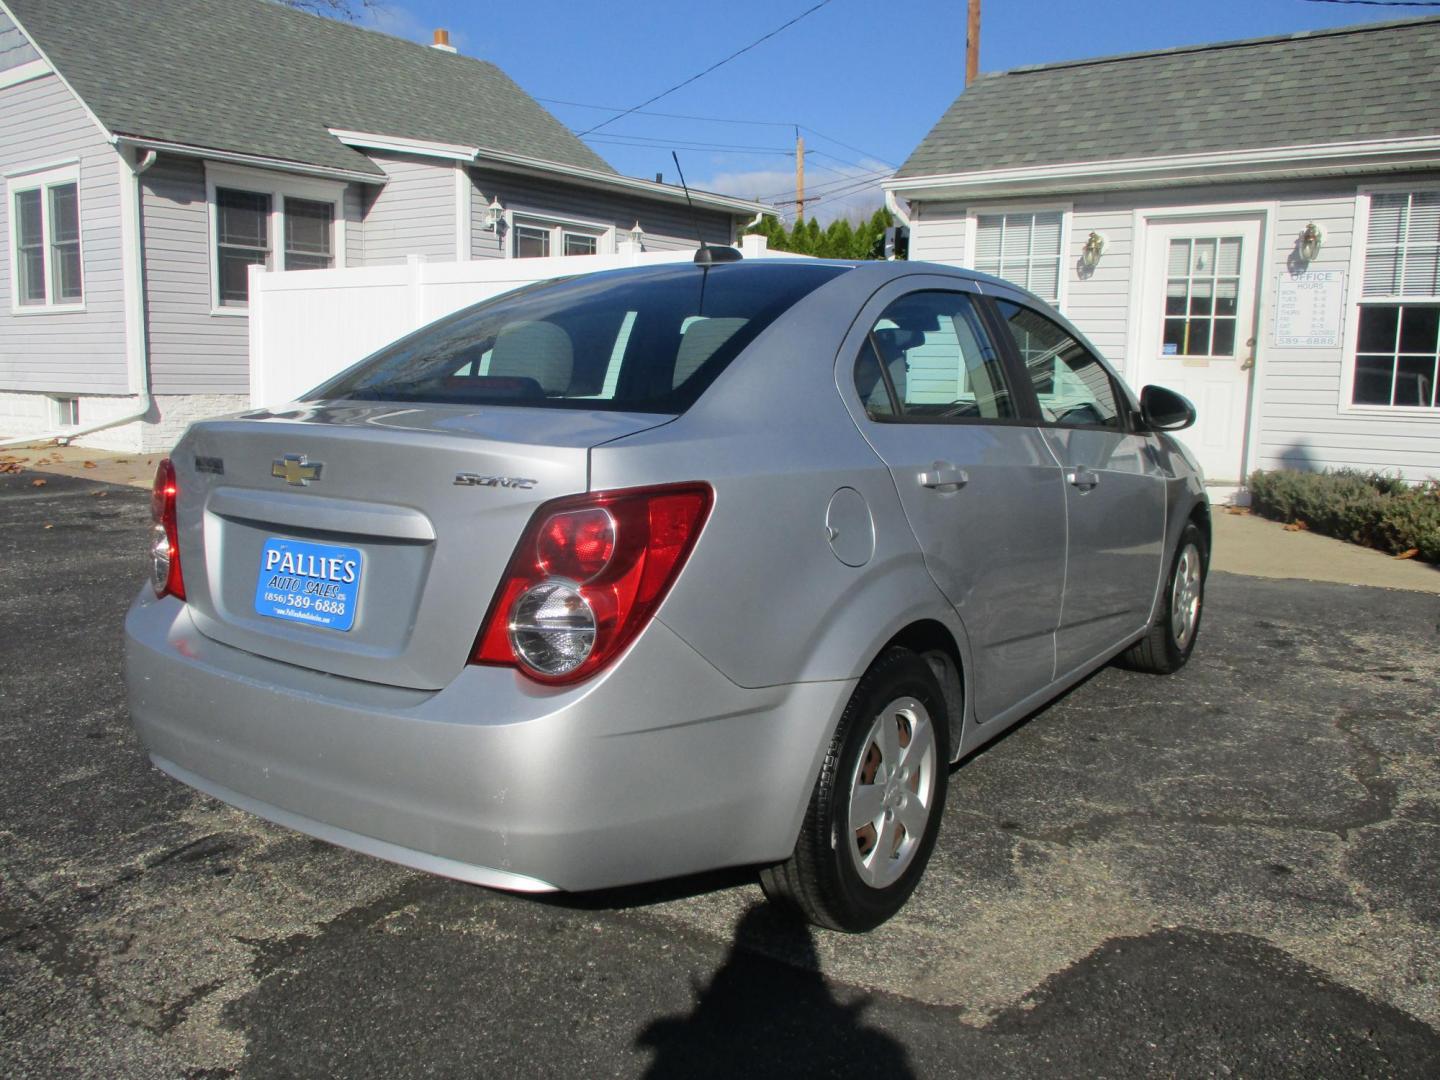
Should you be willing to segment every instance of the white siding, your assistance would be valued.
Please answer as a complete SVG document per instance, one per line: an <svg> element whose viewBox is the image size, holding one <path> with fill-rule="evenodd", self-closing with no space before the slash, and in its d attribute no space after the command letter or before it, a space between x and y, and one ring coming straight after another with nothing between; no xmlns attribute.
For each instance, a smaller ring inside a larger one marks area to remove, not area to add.
<svg viewBox="0 0 1440 1080"><path fill-rule="evenodd" d="M346 238L345 265L350 266L360 266L365 264L364 228L362 223L367 193L375 191L374 187L350 184L344 194L343 213L346 223Z"/></svg>
<svg viewBox="0 0 1440 1080"><path fill-rule="evenodd" d="M143 194L142 227L152 388L156 394L248 395L248 317L242 312L214 313L212 298L210 227L204 163L196 159L163 156L140 177ZM343 195L347 265L361 265L365 246L360 220L362 193L352 184Z"/></svg>
<svg viewBox="0 0 1440 1080"><path fill-rule="evenodd" d="M451 162L374 154L373 158L389 177L383 188L370 191L364 217L364 258L367 265L403 263L408 255L422 255L431 260L456 260L455 172Z"/></svg>
<svg viewBox="0 0 1440 1080"><path fill-rule="evenodd" d="M556 216L592 222L603 227L614 227L618 241L623 241L638 219L645 236L644 247L647 252L698 248L695 223L697 219L708 244L730 244L733 218L725 213L697 209L693 218L686 205L559 183L538 178L472 168L472 258L503 257L503 236L483 229L484 208L498 195L504 208L521 215Z"/></svg>
<svg viewBox="0 0 1440 1080"><path fill-rule="evenodd" d="M959 203L927 202L915 204L912 208L912 223L909 254L911 260L935 262L963 266L966 259L967 215L965 205Z"/></svg>
<svg viewBox="0 0 1440 1080"><path fill-rule="evenodd" d="M248 388L247 319L244 315L212 315L209 223L203 162L191 158L161 158L141 176L143 195L142 224L147 302L146 307L152 386L155 393L174 394L244 393Z"/></svg>
<svg viewBox="0 0 1440 1080"><path fill-rule="evenodd" d="M1079 203L1072 212L1068 251L1061 264L1068 279L1065 289L1065 312L1115 366L1124 369L1126 359L1129 295L1133 254L1133 226L1131 212L1105 208L1087 208ZM1102 233L1106 240L1102 258L1093 271L1085 271L1079 263L1080 253L1092 231Z"/></svg>
<svg viewBox="0 0 1440 1080"><path fill-rule="evenodd" d="M1113 363L1133 377L1136 359L1125 355L1137 314L1130 311L1131 282L1143 255L1135 250L1134 214L1137 209L1198 208L1222 204L1274 204L1279 208L1270 224L1269 267L1262 269L1258 302L1256 408L1259 414L1258 437L1250 453L1249 468L1370 468L1398 471L1411 480L1440 475L1440 417L1419 415L1399 409L1381 414L1348 411L1351 390L1345 371L1345 346L1326 349L1279 349L1274 347L1276 276L1285 270L1303 227L1313 220L1324 232L1324 245L1309 270L1340 270L1348 276L1342 343L1352 316L1350 272L1357 190L1371 180L1404 184L1405 177L1387 176L1204 186L1094 194L1060 195L1049 201L1072 203L1070 245L1066 260L1065 311ZM911 258L965 265L965 213L1016 201L1003 199L971 202L919 202L911 236ZM1078 258L1091 230L1106 235L1104 254L1092 274L1084 271ZM1411 180L1434 184L1439 176L1432 174ZM1026 205L1043 205L1045 198L1023 200Z"/></svg>
<svg viewBox="0 0 1440 1080"><path fill-rule="evenodd" d="M125 357L120 234L118 156L78 102L53 74L0 90L0 174L50 164L78 161L84 310L12 314L12 259L10 249L10 193L7 186L0 204L0 378L0 389L58 392L124 393L129 389Z"/></svg>

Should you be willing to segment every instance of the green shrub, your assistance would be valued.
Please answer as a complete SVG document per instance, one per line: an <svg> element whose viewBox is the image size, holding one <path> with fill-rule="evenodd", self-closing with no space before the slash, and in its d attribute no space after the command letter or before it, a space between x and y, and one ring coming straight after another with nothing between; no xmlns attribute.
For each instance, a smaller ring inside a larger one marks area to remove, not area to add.
<svg viewBox="0 0 1440 1080"><path fill-rule="evenodd" d="M1411 485L1393 475L1348 469L1316 473L1291 470L1253 473L1249 481L1253 511L1264 516L1289 523L1298 521L1313 531L1396 554L1418 548L1420 558L1440 563L1440 480Z"/></svg>

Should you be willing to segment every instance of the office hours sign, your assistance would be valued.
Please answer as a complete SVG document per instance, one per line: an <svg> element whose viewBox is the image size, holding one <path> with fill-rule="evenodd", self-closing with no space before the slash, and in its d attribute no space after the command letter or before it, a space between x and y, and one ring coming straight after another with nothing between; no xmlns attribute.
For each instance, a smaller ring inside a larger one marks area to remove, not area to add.
<svg viewBox="0 0 1440 1080"><path fill-rule="evenodd" d="M1330 270L1279 274L1276 298L1275 346L1279 348L1331 348L1340 346L1344 293L1344 271Z"/></svg>

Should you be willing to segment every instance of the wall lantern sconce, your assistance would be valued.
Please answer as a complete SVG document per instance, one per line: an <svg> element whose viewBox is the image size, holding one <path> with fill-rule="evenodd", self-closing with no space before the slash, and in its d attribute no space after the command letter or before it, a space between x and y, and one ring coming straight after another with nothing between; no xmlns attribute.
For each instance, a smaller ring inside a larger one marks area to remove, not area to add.
<svg viewBox="0 0 1440 1080"><path fill-rule="evenodd" d="M1309 222L1300 235L1298 242L1298 252L1300 259L1307 263L1316 258L1321 249L1324 237L1321 229L1315 222Z"/></svg>
<svg viewBox="0 0 1440 1080"><path fill-rule="evenodd" d="M503 217L504 209L497 196L484 208L484 215L483 224L486 231L497 232Z"/></svg>
<svg viewBox="0 0 1440 1080"><path fill-rule="evenodd" d="M1081 252L1081 265L1088 270L1092 270L1097 266L1103 252L1107 240L1102 233L1091 231Z"/></svg>
<svg viewBox="0 0 1440 1080"><path fill-rule="evenodd" d="M645 235L637 219L628 235L630 241L637 251L643 250L643 242Z"/></svg>

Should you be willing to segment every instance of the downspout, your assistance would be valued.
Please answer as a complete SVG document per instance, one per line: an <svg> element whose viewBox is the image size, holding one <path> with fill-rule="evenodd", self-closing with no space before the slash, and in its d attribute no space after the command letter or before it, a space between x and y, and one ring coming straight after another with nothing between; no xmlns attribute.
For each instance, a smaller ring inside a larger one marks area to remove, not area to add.
<svg viewBox="0 0 1440 1080"><path fill-rule="evenodd" d="M141 190L137 178L153 165L157 155L154 150L146 150L138 162L133 162L126 150L116 143L120 163L122 262L126 355L132 386L139 396L139 405L135 411L94 424L53 430L49 432L0 441L0 449L53 442L68 446L75 438L144 419L149 413L153 402L150 390L147 336L145 322L142 253L140 238L140 208Z"/></svg>
<svg viewBox="0 0 1440 1080"><path fill-rule="evenodd" d="M907 211L901 208L899 201L893 190L885 189L885 206L905 228L909 228L913 224Z"/></svg>

